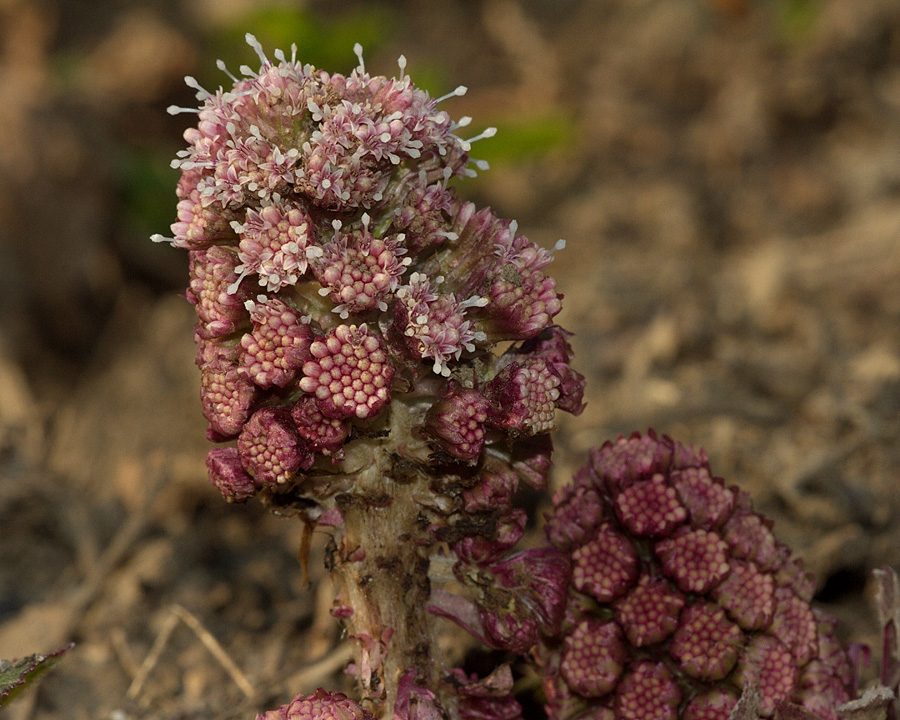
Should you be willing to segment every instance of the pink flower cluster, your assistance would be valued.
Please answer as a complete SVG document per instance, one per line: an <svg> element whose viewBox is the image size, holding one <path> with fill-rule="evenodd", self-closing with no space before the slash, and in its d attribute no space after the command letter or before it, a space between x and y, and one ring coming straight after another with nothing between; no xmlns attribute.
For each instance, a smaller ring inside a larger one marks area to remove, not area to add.
<svg viewBox="0 0 900 720"><path fill-rule="evenodd" d="M468 154L472 142L455 135L459 128L431 97L411 83L401 58L399 78L370 75L362 64L348 75L326 73L278 52L271 61L251 35L247 38L262 63L257 73L245 67L231 88L209 93L188 77L201 102L197 112L198 124L184 133L188 146L172 164L183 171L178 188L178 218L168 242L189 251L191 278L186 297L196 308L203 409L212 441L237 443L209 452L210 481L232 502L294 489L310 475L341 473L344 444L388 433L392 403L405 402L404 419L426 443L426 453L407 447L408 459L433 465L476 464L487 444L506 452L511 443L553 430L556 408L579 413L584 381L571 367L567 333L552 324L562 298L544 271L552 255L517 233L515 224L459 200L448 181L474 172ZM500 341L519 342L498 358L491 349Z"/></svg>

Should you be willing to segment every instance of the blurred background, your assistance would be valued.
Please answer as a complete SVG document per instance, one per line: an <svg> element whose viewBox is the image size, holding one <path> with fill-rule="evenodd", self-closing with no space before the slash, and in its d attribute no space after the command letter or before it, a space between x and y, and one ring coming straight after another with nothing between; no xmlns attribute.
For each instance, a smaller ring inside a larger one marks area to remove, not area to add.
<svg viewBox="0 0 900 720"><path fill-rule="evenodd" d="M474 149L493 169L457 186L462 195L519 221L520 230L549 249L562 236L568 243L551 268L566 299L558 322L575 332L576 366L588 377L587 408L580 418L560 418L554 482L559 485L585 460L587 449L619 433L651 428L708 449L714 472L747 488L818 579L818 597L840 620L840 634L876 643L868 572L881 565L900 567L900 31L900 4L892 0L475 0L351 2L344 0L0 0L0 657L9 658L79 643L43 683L7 711L13 719L245 718L319 686L346 687L339 639L321 566L322 538L313 540L310 586L303 583L296 558L301 528L252 505L228 507L206 481L204 428L192 339L193 309L179 296L187 282L187 254L148 240L174 221L176 172L169 167L192 115L168 116L166 106L197 104L182 78L192 74L208 89L228 80L214 65L222 57L232 70L259 62L242 38L249 30L270 50L297 42L300 60L345 73L356 65L352 44L362 42L370 72L391 75L403 53L414 81L438 96L464 83L470 92L443 105L454 117L474 116L472 135L493 124L500 132Z"/></svg>

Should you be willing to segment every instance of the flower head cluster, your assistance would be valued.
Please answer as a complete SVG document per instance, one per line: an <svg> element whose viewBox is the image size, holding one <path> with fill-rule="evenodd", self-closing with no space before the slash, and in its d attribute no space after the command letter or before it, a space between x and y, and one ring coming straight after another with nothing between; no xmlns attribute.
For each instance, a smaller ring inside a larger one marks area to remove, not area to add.
<svg viewBox="0 0 900 720"><path fill-rule="evenodd" d="M705 454L652 434L609 442L592 453L590 463L578 473L573 484L556 494L546 530L552 546L570 555L572 567L568 601L560 634L544 640L537 653L551 717L655 718L729 718L743 688L758 690L762 716L777 714L787 705L799 705L819 719L834 720L838 706L852 699L854 678L849 660L834 636L834 622L810 605L813 583L786 547L775 540L770 523L753 511L747 495L712 476Z"/></svg>
<svg viewBox="0 0 900 720"><path fill-rule="evenodd" d="M324 72L277 51L270 60L252 35L247 38L262 63L256 72L245 66L231 88L208 92L188 77L200 103L197 112L198 124L185 132L187 147L172 164L182 171L172 244L190 252L191 281L186 296L196 309L203 407L213 441L237 441L236 446L210 452L210 480L232 502L296 489L311 475L353 473L342 465L348 443L369 443L432 473L454 475L466 487L487 449L528 472L521 444L554 428L556 409L577 413L582 409L583 378L571 368L567 332L551 324L562 299L545 270L552 255L516 232L516 225L459 200L449 182L485 166L468 158L472 142L455 134L469 119L454 123L433 98L412 84L401 58L399 78L368 74L358 47L359 66L348 75ZM410 444L389 429L399 423L418 439ZM493 346L506 340L515 343L498 357Z"/></svg>

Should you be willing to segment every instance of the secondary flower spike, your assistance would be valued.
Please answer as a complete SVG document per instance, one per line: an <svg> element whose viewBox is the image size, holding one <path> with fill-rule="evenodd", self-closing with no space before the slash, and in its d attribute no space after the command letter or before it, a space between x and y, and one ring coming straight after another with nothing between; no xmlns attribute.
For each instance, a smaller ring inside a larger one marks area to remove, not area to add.
<svg viewBox="0 0 900 720"><path fill-rule="evenodd" d="M713 476L705 454L651 433L609 442L592 452L590 462L577 473L574 482L557 493L545 528L551 544L572 557L572 576L561 634L545 636L535 655L543 675L549 718L559 720L587 717L621 720L728 720L744 687L758 692L762 717L805 718L800 708L823 720L837 720L839 707L854 697L854 676L848 656L834 636L834 623L810 605L813 584L786 547L775 541L769 522L753 511L748 495Z"/></svg>

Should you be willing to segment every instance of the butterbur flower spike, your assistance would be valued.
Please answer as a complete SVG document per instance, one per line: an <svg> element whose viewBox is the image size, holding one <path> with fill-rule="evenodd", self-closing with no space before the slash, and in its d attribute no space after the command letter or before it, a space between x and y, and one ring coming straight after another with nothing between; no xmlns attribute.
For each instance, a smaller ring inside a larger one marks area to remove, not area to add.
<svg viewBox="0 0 900 720"><path fill-rule="evenodd" d="M192 281L186 295L197 310L205 412L214 438L234 438L259 408L294 408L300 393L313 398L326 426L336 420L389 426L393 421L384 414L400 388L416 396L403 423L421 427L435 455L475 465L490 438L525 438L552 430L556 408L577 413L582 408L583 378L569 366L571 350L564 330L549 326L561 303L552 279L543 274L551 255L517 233L517 225L459 201L447 181L466 174L470 143L456 134L467 122L454 123L438 104L465 91L460 88L437 101L413 85L401 61L399 78L370 75L361 59L349 76L325 73L277 51L273 60L249 34L247 40L262 64L257 72L243 65L231 88L207 91L188 78L200 102L197 126L184 132L188 145L174 164L183 171L171 244L191 250ZM312 443L313 458L333 461L342 454L334 441ZM360 438L361 432L314 431L308 412L304 418L306 436ZM281 468L277 485L286 488L304 479ZM491 352L495 342L518 340L498 361ZM466 430L451 434L450 424L465 417ZM245 470L254 475L253 460L241 455Z"/></svg>
<svg viewBox="0 0 900 720"><path fill-rule="evenodd" d="M170 244L190 252L190 283L186 296L195 308L202 405L211 441L231 443L208 452L209 480L230 503L253 498L332 533L335 550L331 558L342 620L357 649L355 665L363 703L387 718L401 699L405 713L442 716L457 705L464 686L474 707L496 707L509 716L514 702L479 699L478 680L450 684L437 644L428 582L398 583L398 579L426 577L431 558L455 548L496 586L483 596L482 619L499 644L533 645L540 630L559 623L561 595L528 582L522 569L535 564L538 577L566 575L569 561L557 549L516 556L512 551L525 526L525 512L511 505L520 478L536 488L545 485L556 411L580 412L584 380L570 366L569 334L550 323L562 306L553 279L545 274L551 255L517 232L517 224L459 200L452 183L485 166L468 158L471 144L491 137L493 128L468 139L461 134L469 119L453 122L443 103L465 92L463 86L437 100L413 84L401 59L399 77L374 75L356 46L357 68L346 75L319 70L283 52L268 53L248 34L260 68L240 67L240 78L222 68L232 85L212 91L187 78L200 104L174 165L182 172ZM282 710L292 717L309 705L299 700ZM364 638L381 638L376 655ZM521 619L513 606L528 609Z"/></svg>

